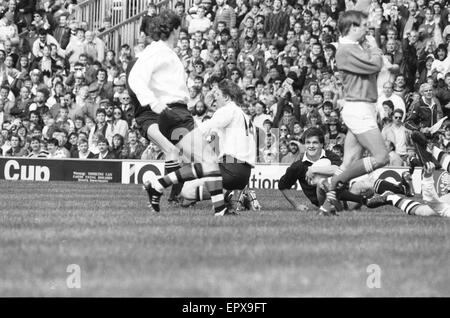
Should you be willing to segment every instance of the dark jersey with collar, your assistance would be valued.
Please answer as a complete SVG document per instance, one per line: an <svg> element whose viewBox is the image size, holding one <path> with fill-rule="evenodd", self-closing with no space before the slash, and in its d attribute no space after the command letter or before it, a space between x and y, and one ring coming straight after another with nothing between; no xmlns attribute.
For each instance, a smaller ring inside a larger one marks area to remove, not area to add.
<svg viewBox="0 0 450 318"><path fill-rule="evenodd" d="M316 192L316 186L308 184L305 177L308 168L314 163L308 160L303 160L304 158L295 162L287 169L285 174L280 178L278 186L280 190L290 189L298 180L301 186L302 190L307 197L314 205L319 206L319 204ZM332 165L337 165L338 167L341 163L341 159L335 154L329 150L325 150L320 159L325 158L329 159Z"/></svg>

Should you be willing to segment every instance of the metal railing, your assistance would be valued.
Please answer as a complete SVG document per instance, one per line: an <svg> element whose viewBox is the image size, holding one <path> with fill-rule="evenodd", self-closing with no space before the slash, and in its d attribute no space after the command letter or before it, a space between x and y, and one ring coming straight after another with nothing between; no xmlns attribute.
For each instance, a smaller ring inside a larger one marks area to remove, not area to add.
<svg viewBox="0 0 450 318"><path fill-rule="evenodd" d="M146 11L149 0L87 0L75 6L72 11L72 14L77 21L86 21L90 30L96 30L102 27L104 21L108 17L111 21L111 25L115 26Z"/></svg>
<svg viewBox="0 0 450 318"><path fill-rule="evenodd" d="M99 38L105 41L107 48L115 51L119 53L121 45L126 44L130 45L130 48L134 46L139 36L142 17L147 14L147 10L145 10L136 15L114 26L109 29L104 31L98 35ZM163 0L155 3L158 12L163 9L174 9L175 5L179 0ZM192 4L194 0L185 0L186 8L189 8Z"/></svg>

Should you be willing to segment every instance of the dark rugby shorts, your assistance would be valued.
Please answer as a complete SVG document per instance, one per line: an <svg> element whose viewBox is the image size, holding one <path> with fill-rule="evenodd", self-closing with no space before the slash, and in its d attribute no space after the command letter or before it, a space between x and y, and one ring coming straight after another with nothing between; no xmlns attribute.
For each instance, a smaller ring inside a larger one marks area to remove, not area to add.
<svg viewBox="0 0 450 318"><path fill-rule="evenodd" d="M225 157L220 160L219 165L223 181L223 185L224 189L229 190L241 190L245 188L248 184L251 173L251 167L248 163L239 161L230 156L226 156L226 160L224 159Z"/></svg>
<svg viewBox="0 0 450 318"><path fill-rule="evenodd" d="M174 144L177 144L182 138L182 137L195 128L195 123L192 115L185 104L180 103L168 104L169 107L160 114L158 118L159 129L164 136Z"/></svg>

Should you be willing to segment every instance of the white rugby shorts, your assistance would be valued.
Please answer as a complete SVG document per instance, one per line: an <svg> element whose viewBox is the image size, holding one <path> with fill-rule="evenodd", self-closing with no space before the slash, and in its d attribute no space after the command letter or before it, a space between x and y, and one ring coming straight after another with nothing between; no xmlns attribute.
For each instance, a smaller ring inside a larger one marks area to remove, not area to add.
<svg viewBox="0 0 450 318"><path fill-rule="evenodd" d="M358 135L369 131L375 129L379 129L377 123L377 119L376 104L372 103L356 101L357 102L349 101L345 101L342 112L342 117L343 121L347 127L353 134Z"/></svg>

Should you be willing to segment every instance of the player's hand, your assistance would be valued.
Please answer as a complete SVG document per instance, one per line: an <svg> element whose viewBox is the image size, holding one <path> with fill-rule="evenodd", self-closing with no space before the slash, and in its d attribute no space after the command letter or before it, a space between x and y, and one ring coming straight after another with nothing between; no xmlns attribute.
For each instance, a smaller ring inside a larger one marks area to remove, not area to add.
<svg viewBox="0 0 450 318"><path fill-rule="evenodd" d="M435 167L434 163L430 162L426 162L424 167L423 168L424 173L424 177L431 177L435 169Z"/></svg>
<svg viewBox="0 0 450 318"><path fill-rule="evenodd" d="M420 129L421 132L425 134L426 134L430 132L430 127L424 127Z"/></svg>
<svg viewBox="0 0 450 318"><path fill-rule="evenodd" d="M376 42L375 37L374 37L371 35L366 35L366 40L368 45L372 48L378 48L378 46Z"/></svg>

